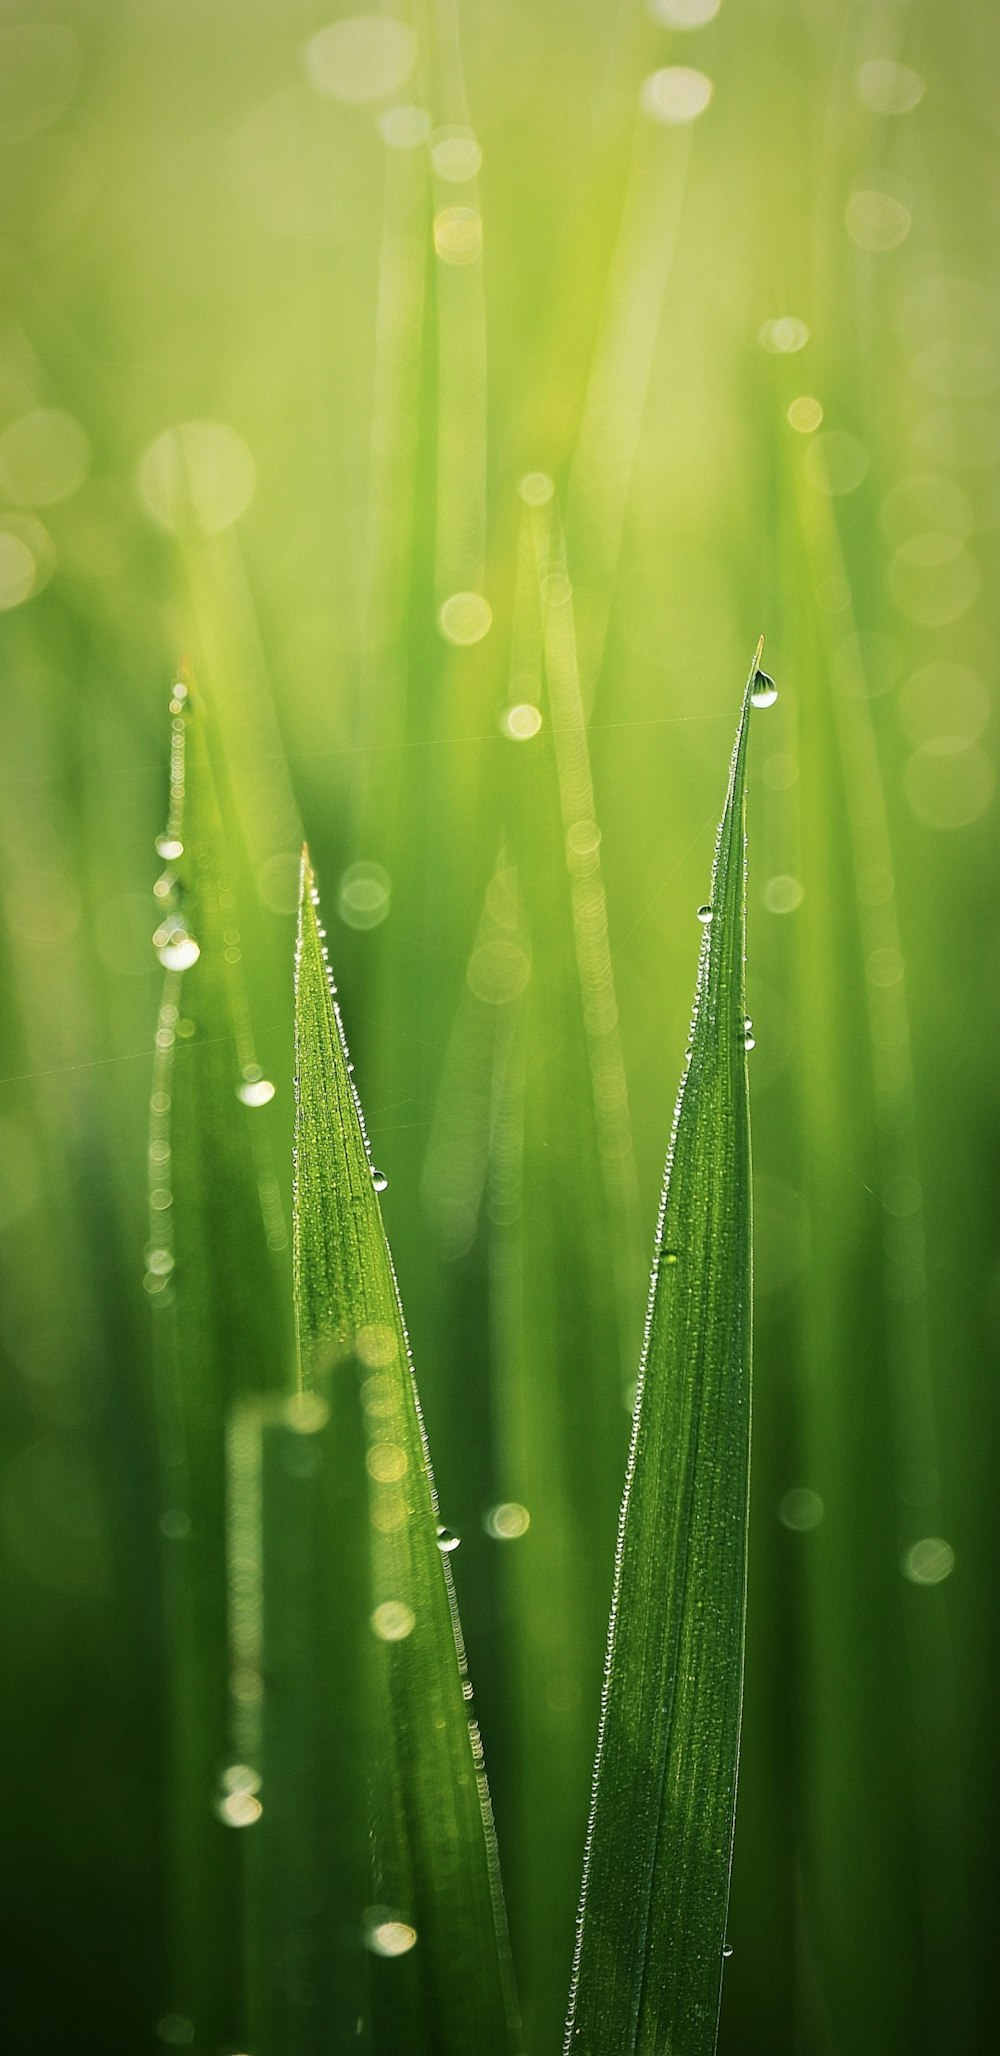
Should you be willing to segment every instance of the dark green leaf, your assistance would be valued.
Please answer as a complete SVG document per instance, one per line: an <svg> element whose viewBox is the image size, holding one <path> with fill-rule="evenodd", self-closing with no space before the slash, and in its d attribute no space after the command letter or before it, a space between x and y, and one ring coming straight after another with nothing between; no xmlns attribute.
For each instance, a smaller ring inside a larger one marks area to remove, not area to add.
<svg viewBox="0 0 1000 2056"><path fill-rule="evenodd" d="M345 1679L369 1707L368 1772L373 1801L373 1867L369 1905L356 1908L357 1933L367 1944L371 1963L375 2049L415 2056L506 2056L513 2044L513 2000L493 1829L477 1731L467 1709L470 1695L449 1568L440 1545L436 1499L395 1276L381 1218L377 1186L319 927L313 875L305 860L300 910L296 999L297 1098L294 1251L301 1376L305 1392L330 1393L335 1412L356 1405L362 1415L368 1494L362 1513L370 1559L367 1683Z"/></svg>
<svg viewBox="0 0 1000 2056"><path fill-rule="evenodd" d="M146 1280L156 1320L163 1529L167 1561L169 1711L167 1725L172 2008L194 2022L199 2047L209 2048L240 2033L245 2024L242 1955L244 1851L226 1816L223 1775L231 1755L226 1547L226 1440L228 1415L237 1398L290 1385L290 1340L282 1320L278 1250L287 1244L267 1148L266 1087L254 1059L223 820L208 744L208 716L192 689L179 686L172 701L171 819L159 845L167 868L159 881L156 944L166 975L157 1031L150 1127L150 1234Z"/></svg>
<svg viewBox="0 0 1000 2056"><path fill-rule="evenodd" d="M565 2050L584 2056L711 2056L716 2041L733 1831L742 1688L750 1407L751 1206L744 974L745 920L745 756L754 662L746 688L716 852L709 919L703 936L689 1058L674 1114L619 1537L601 1722Z"/></svg>

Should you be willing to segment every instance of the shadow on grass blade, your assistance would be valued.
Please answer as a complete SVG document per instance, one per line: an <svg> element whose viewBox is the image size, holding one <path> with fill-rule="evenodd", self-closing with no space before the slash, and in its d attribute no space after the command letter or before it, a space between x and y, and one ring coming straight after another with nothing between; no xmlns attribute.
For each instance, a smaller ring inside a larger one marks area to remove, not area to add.
<svg viewBox="0 0 1000 2056"><path fill-rule="evenodd" d="M372 1163L323 946L312 870L303 856L296 985L296 1150L294 1260L301 1377L304 1391L329 1396L336 1415L356 1397L363 1438L370 1610L364 1680L347 1680L368 1707L367 1749L355 1775L372 1793L372 1866L368 1904L356 1907L356 1937L367 1945L374 2051L386 2056L507 2056L515 2046L514 2003L492 1820L478 1736L467 1709L470 1694L450 1573L441 1545L436 1500L399 1297L377 1196L384 1183Z"/></svg>
<svg viewBox="0 0 1000 2056"><path fill-rule="evenodd" d="M758 683L759 645L744 694L703 933L688 1060L677 1101L668 1156L617 1551L599 1741L586 1848L565 2049L574 2056L709 2056L716 2046L733 1832L742 1689L750 1430L751 1198L745 990L745 765L750 705L768 703Z"/></svg>

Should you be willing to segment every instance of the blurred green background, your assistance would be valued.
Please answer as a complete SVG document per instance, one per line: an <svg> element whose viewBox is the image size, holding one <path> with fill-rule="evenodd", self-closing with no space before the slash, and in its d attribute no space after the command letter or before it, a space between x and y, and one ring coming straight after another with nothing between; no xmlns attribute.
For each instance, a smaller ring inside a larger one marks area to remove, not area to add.
<svg viewBox="0 0 1000 2056"><path fill-rule="evenodd" d="M772 2056L955 2056L996 2048L998 1218L997 539L1000 532L1000 293L996 287L1000 14L893 0L395 0L392 14L338 17L303 0L5 0L0 12L0 731L3 1776L3 2044L11 2050L109 2056L202 2041L174 2004L165 1943L163 1554L150 1306L145 1145L158 995L153 837L166 823L169 686L184 655L205 689L222 753L257 1051L277 1094L254 1113L290 1195L292 930L297 845L308 832L412 1338L485 1741L531 2056L560 2046L617 1515L659 1187L738 696L759 630L780 692L751 733L749 988L755 1029L756 1403L744 1740L721 2049Z"/></svg>

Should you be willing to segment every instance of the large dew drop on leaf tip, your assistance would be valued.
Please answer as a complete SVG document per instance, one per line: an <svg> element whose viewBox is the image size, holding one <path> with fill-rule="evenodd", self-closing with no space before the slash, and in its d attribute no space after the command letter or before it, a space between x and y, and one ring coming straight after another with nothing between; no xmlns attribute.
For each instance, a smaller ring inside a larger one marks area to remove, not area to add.
<svg viewBox="0 0 1000 2056"><path fill-rule="evenodd" d="M765 709L774 704L777 698L777 687L772 677L759 668L755 673L751 694L751 705L757 709Z"/></svg>

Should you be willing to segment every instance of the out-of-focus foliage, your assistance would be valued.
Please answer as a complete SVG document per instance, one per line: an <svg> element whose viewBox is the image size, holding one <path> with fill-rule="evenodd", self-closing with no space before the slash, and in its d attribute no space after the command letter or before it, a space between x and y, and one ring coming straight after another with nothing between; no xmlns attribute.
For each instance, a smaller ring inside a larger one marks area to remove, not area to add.
<svg viewBox="0 0 1000 2056"><path fill-rule="evenodd" d="M972 2056L998 2039L989 1938L995 1880L997 1201L996 545L1000 522L1000 314L994 259L1000 25L987 5L945 11L926 0L628 0L463 0L340 19L301 0L255 7L10 1L0 18L0 442L2 1381L4 2040L55 2056L193 2044L166 1971L164 1556L180 1547L162 1499L147 1267L147 1123L163 972L151 943L168 781L164 705L185 652L212 712L256 1061L277 1095L254 1110L290 1199L293 910L303 821L321 874L421 1386L491 1780L530 2052L556 2047L565 2006L620 1490L664 1137L681 1063L734 685L760 627L781 689L750 762L749 1010L754 1020L756 1407L742 1769L720 2047L830 2056ZM299 1662L309 1600L279 1557L284 1676Z"/></svg>

